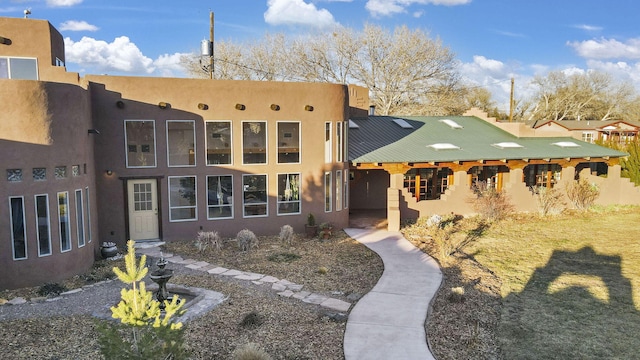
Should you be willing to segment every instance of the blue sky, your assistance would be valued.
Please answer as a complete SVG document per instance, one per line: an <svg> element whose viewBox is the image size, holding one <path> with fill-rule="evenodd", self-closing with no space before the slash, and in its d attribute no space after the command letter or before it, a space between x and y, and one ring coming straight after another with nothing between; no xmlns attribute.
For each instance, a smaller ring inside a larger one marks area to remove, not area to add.
<svg viewBox="0 0 640 360"><path fill-rule="evenodd" d="M181 54L198 51L202 39L209 37L209 10L215 13L215 39L239 42L258 40L267 32L298 35L343 25L359 31L366 22L391 29L401 25L424 30L433 38L438 38L457 55L461 73L467 82L489 88L499 106L506 109L511 77L516 80L516 97L525 97L533 91L529 81L537 74L543 75L552 70L582 72L591 69L609 72L617 78L632 81L640 90L640 28L633 19L640 13L640 1L634 0L317 0L183 0L177 1L155 0L0 0L0 16L22 17L25 9L31 9L30 18L47 20L60 31L65 39L67 56L67 70L86 74L102 74L148 76L185 76L178 65Z"/></svg>

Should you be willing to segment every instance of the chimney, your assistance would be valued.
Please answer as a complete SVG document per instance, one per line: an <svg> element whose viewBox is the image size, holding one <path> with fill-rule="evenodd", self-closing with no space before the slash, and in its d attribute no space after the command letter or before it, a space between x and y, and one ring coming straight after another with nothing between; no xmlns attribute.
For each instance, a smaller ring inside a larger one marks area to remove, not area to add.
<svg viewBox="0 0 640 360"><path fill-rule="evenodd" d="M375 114L375 105L370 105L369 108L369 116L374 116Z"/></svg>

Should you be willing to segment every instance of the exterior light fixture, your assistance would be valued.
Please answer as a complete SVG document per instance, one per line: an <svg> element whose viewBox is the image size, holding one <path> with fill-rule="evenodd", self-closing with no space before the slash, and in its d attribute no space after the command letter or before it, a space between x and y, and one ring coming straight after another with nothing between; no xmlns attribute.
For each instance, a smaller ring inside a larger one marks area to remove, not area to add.
<svg viewBox="0 0 640 360"><path fill-rule="evenodd" d="M243 104L239 104L239 103L235 105L235 109L240 110L242 111L246 109L246 106Z"/></svg>
<svg viewBox="0 0 640 360"><path fill-rule="evenodd" d="M95 129L89 129L88 132L88 134L96 134L96 135L100 134L99 130Z"/></svg>
<svg viewBox="0 0 640 360"><path fill-rule="evenodd" d="M198 106L197 104L198 109L203 110L207 110L209 108L207 104L202 103L198 103Z"/></svg>
<svg viewBox="0 0 640 360"><path fill-rule="evenodd" d="M304 108L305 111L310 111L310 112L314 110L314 107L310 105L306 105Z"/></svg>
<svg viewBox="0 0 640 360"><path fill-rule="evenodd" d="M280 110L280 106L276 104L271 104L270 107L270 109L274 111L278 111Z"/></svg>
<svg viewBox="0 0 640 360"><path fill-rule="evenodd" d="M0 44L11 45L11 43L12 43L10 39L0 36Z"/></svg>
<svg viewBox="0 0 640 360"><path fill-rule="evenodd" d="M122 109L125 107L125 103L123 101L119 100L116 103L117 108Z"/></svg>
<svg viewBox="0 0 640 360"><path fill-rule="evenodd" d="M111 169L107 169L105 172L107 176L109 176L113 175L113 171Z"/></svg>
<svg viewBox="0 0 640 360"><path fill-rule="evenodd" d="M171 106L169 105L171 104L169 104L165 102L159 102L158 105L161 109L165 109Z"/></svg>

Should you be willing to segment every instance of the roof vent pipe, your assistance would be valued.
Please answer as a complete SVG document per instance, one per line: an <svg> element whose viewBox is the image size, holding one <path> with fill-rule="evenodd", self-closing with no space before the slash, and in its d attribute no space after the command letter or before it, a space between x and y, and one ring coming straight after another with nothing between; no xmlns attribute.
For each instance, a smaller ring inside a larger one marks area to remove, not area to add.
<svg viewBox="0 0 640 360"><path fill-rule="evenodd" d="M375 114L375 105L370 105L369 108L369 116L374 116Z"/></svg>

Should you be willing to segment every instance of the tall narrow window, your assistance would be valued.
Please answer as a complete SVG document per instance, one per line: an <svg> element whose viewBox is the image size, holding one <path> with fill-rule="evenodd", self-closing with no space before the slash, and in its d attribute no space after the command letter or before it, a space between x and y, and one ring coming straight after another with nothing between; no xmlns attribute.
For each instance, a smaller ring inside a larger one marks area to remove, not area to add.
<svg viewBox="0 0 640 360"><path fill-rule="evenodd" d="M277 129L278 135L278 163L300 163L300 122L278 122Z"/></svg>
<svg viewBox="0 0 640 360"><path fill-rule="evenodd" d="M331 163L332 161L332 129L331 122L326 122L325 125L325 163Z"/></svg>
<svg viewBox="0 0 640 360"><path fill-rule="evenodd" d="M85 238L84 217L83 194L81 188L75 191L76 224L77 232L78 247L83 247L85 244Z"/></svg>
<svg viewBox="0 0 640 360"><path fill-rule="evenodd" d="M267 175L243 175L243 217L257 217L268 216L268 204L267 181Z"/></svg>
<svg viewBox="0 0 640 360"><path fill-rule="evenodd" d="M169 180L169 220L173 222L197 220L197 214L196 210L197 206L196 185L196 176L171 176L167 179Z"/></svg>
<svg viewBox="0 0 640 360"><path fill-rule="evenodd" d="M332 210L332 191L333 187L332 176L332 172L325 172L324 178L325 200L325 212L331 212Z"/></svg>
<svg viewBox="0 0 640 360"><path fill-rule="evenodd" d="M343 205L343 209L347 209L349 206L349 180L350 176L348 172L345 171L343 178Z"/></svg>
<svg viewBox="0 0 640 360"><path fill-rule="evenodd" d="M232 164L232 150L233 146L232 139L231 121L206 121L206 152L207 165L225 165Z"/></svg>
<svg viewBox="0 0 640 360"><path fill-rule="evenodd" d="M49 208L49 202L47 193L40 195L35 195L35 201L36 221L38 245L38 252L39 256L51 255L51 242Z"/></svg>
<svg viewBox="0 0 640 360"><path fill-rule="evenodd" d="M86 226L87 242L91 243L92 239L91 221L90 200L89 196L90 196L88 187L86 187L85 190L85 202L86 222Z"/></svg>
<svg viewBox="0 0 640 360"><path fill-rule="evenodd" d="M248 121L242 123L242 130L243 164L267 164L267 128L266 130L267 123L264 121Z"/></svg>
<svg viewBox="0 0 640 360"><path fill-rule="evenodd" d="M192 120L167 120L167 159L169 167L190 166L195 166L195 122Z"/></svg>
<svg viewBox="0 0 640 360"><path fill-rule="evenodd" d="M233 177L230 175L224 175L220 176L207 176L207 193L208 219L226 219L233 218Z"/></svg>
<svg viewBox="0 0 640 360"><path fill-rule="evenodd" d="M126 166L130 168L145 167L156 167L156 153L155 130L155 122L152 120L125 120L125 140L126 162Z"/></svg>
<svg viewBox="0 0 640 360"><path fill-rule="evenodd" d="M24 197L10 197L11 233L13 252L13 260L27 259L27 248L25 224L24 201Z"/></svg>
<svg viewBox="0 0 640 360"><path fill-rule="evenodd" d="M61 252L65 252L71 250L71 239L70 230L68 202L68 192L60 192L57 194L58 198L58 210L59 228L60 248Z"/></svg>
<svg viewBox="0 0 640 360"><path fill-rule="evenodd" d="M291 214L301 214L300 185L300 173L293 173L291 174L278 174L278 215Z"/></svg>
<svg viewBox="0 0 640 360"><path fill-rule="evenodd" d="M342 210L342 174L343 176L342 170L338 170L336 171L335 192L336 204L335 208L337 212L338 211Z"/></svg>
<svg viewBox="0 0 640 360"><path fill-rule="evenodd" d="M343 122L337 122L336 125L336 161L339 162L343 162L344 147L343 134Z"/></svg>

